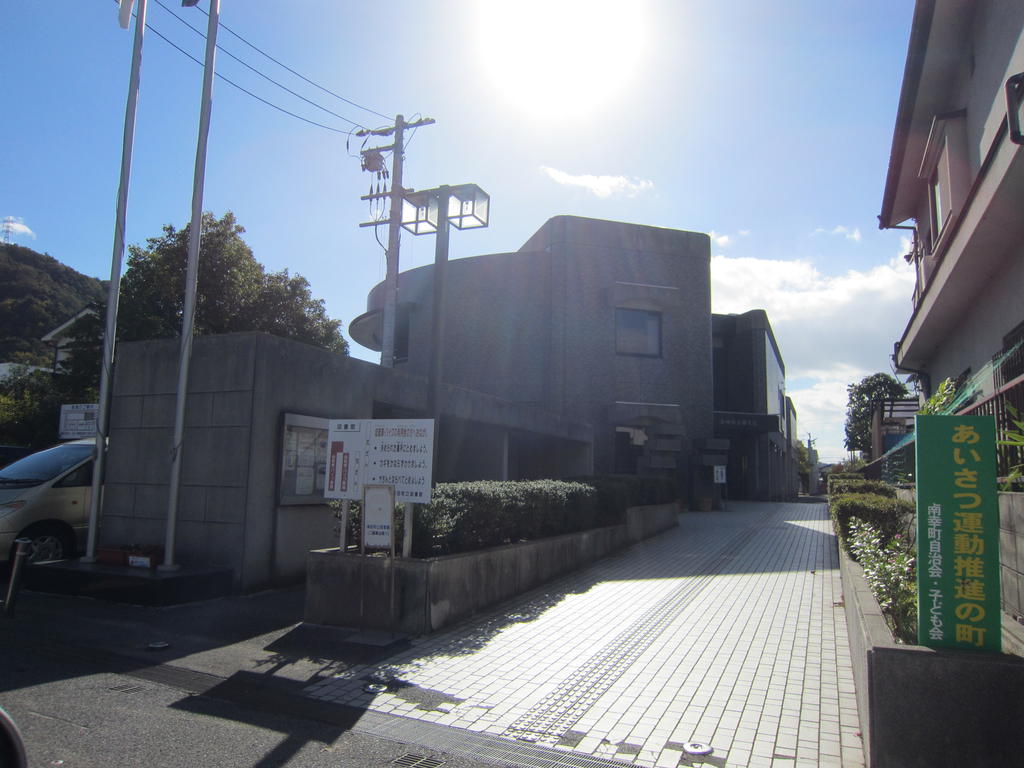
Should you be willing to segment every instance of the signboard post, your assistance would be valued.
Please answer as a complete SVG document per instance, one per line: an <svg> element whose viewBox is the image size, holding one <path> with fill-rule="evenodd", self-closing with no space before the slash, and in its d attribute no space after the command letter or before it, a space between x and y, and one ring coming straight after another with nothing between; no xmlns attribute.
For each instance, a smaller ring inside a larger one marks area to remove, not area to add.
<svg viewBox="0 0 1024 768"><path fill-rule="evenodd" d="M990 416L917 415L916 420L918 620L918 643L931 647L1001 652L1000 578L999 567L999 519L996 475L994 419Z"/></svg>
<svg viewBox="0 0 1024 768"><path fill-rule="evenodd" d="M427 503L431 500L434 423L433 419L405 419L383 420L338 419L329 421L324 486L324 498L342 499L342 529L340 539L340 552L345 553L349 506L350 500L361 500L363 504L362 552L369 548L390 550L391 590L390 612L394 624L394 512L396 501L405 504L405 537L403 557L411 554L412 503ZM362 562L360 568L360 615L363 616Z"/></svg>
<svg viewBox="0 0 1024 768"><path fill-rule="evenodd" d="M394 526L395 492L393 485L364 484L362 488L363 495L362 504L362 553L365 554L368 549L379 550L388 550L394 557Z"/></svg>

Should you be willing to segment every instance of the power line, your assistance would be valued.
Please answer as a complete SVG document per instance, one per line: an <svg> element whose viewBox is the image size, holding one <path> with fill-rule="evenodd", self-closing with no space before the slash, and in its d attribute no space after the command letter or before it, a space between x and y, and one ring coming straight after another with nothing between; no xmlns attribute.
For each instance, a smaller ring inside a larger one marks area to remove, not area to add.
<svg viewBox="0 0 1024 768"><path fill-rule="evenodd" d="M215 72L216 77L255 99L287 115L317 127L341 134L347 134L351 131L339 129L302 117L264 99L239 85L218 72ZM197 64L203 67L203 62L199 60L177 45L147 23L146 27L151 32ZM355 126L359 125L348 120Z"/></svg>
<svg viewBox="0 0 1024 768"><path fill-rule="evenodd" d="M311 80L270 55L225 25L220 23L220 27L268 59L297 77L330 95L350 105L390 121L392 117L352 101ZM207 14L205 10L197 7L200 12Z"/></svg>
<svg viewBox="0 0 1024 768"><path fill-rule="evenodd" d="M228 51L218 44L217 49L246 68L292 95L313 106L331 115L347 122L354 126L363 127L361 124L331 110L305 97L272 78ZM200 37L205 39L205 34L175 13L159 0L154 0L159 6L176 19L194 32ZM222 24L221 28L227 29Z"/></svg>

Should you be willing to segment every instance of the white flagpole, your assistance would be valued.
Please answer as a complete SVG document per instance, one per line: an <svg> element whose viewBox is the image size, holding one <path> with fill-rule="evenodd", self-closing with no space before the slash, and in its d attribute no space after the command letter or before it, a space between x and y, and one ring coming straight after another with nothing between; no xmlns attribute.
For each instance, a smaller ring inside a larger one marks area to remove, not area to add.
<svg viewBox="0 0 1024 768"><path fill-rule="evenodd" d="M95 457L90 498L89 522L85 562L96 562L95 556L106 453L106 438L108 433L112 378L112 369L118 308L120 275L125 245L125 226L140 78L147 0L139 0L134 37L132 61L123 132L122 154L110 279L108 291L97 419ZM120 26L127 28L131 13L132 0L122 0L120 11Z"/></svg>
<svg viewBox="0 0 1024 768"><path fill-rule="evenodd" d="M191 356L197 288L198 263L200 246L203 196L208 137L212 106L212 92L219 13L219 0L210 0L210 4L199 131L195 164L191 223L189 241L176 405L164 557L160 570L175 570L179 567L174 561L175 536L179 494L189 365Z"/></svg>

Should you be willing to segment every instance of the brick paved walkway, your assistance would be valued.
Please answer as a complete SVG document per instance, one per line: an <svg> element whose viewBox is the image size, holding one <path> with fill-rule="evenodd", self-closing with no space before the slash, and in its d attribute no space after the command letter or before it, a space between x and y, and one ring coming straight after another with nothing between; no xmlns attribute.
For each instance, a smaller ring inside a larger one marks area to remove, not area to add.
<svg viewBox="0 0 1024 768"><path fill-rule="evenodd" d="M306 689L309 696L377 711L648 766L711 765L727 768L789 766L858 767L863 761L835 545L824 504L731 502L728 512L682 514L679 528L639 544L445 632L417 639L411 648L379 665L361 667ZM685 752L682 746L697 740L715 749L703 763ZM363 687L371 680L388 680L386 692L366 693Z"/></svg>

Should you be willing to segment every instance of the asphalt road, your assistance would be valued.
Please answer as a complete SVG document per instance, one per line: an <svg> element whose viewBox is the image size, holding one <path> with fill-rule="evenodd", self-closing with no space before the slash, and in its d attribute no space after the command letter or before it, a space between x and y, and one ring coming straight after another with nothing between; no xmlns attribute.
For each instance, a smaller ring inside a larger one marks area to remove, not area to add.
<svg viewBox="0 0 1024 768"><path fill-rule="evenodd" d="M302 699L291 693L319 676L343 667L350 662L321 653L329 648L342 649L332 656L361 655L358 649L298 625L302 592L282 592L247 598L229 598L196 605L159 609L105 604L86 599L22 593L15 619L0 619L0 704L14 719L23 734L31 768L73 768L89 766L231 766L268 768L272 766L388 766L407 754L433 758L452 768L473 768L492 765L354 731L362 712L347 707L302 709ZM146 650L154 639L170 643L165 651Z"/></svg>

